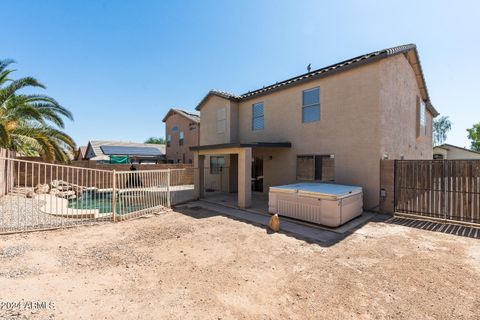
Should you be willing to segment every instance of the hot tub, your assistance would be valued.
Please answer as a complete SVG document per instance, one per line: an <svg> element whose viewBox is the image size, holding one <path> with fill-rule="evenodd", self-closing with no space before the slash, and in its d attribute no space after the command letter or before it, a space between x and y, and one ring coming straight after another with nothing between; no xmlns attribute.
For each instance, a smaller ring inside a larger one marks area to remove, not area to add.
<svg viewBox="0 0 480 320"><path fill-rule="evenodd" d="M331 227L337 227L345 223L362 214L363 200L363 192L361 187L326 183L298 183L294 184L271 187L269 189L269 213L276 213L280 215Z"/></svg>

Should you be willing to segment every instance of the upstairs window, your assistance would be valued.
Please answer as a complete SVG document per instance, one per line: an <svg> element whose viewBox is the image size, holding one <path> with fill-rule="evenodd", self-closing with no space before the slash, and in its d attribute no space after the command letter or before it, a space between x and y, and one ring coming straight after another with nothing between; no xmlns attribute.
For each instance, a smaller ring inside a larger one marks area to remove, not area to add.
<svg viewBox="0 0 480 320"><path fill-rule="evenodd" d="M425 102L421 100L421 99L417 97L417 137L424 136L428 135L427 134L427 124L426 107Z"/></svg>
<svg viewBox="0 0 480 320"><path fill-rule="evenodd" d="M183 146L184 142L184 132L182 131L180 131L179 136L179 145L182 146Z"/></svg>
<svg viewBox="0 0 480 320"><path fill-rule="evenodd" d="M226 130L226 108L221 108L217 110L217 133L220 134L224 133Z"/></svg>
<svg viewBox="0 0 480 320"><path fill-rule="evenodd" d="M178 127L176 126L175 125L172 129L172 132L175 133L178 131Z"/></svg>
<svg viewBox="0 0 480 320"><path fill-rule="evenodd" d="M263 103L257 103L252 105L252 130L260 130L264 129L264 107Z"/></svg>
<svg viewBox="0 0 480 320"><path fill-rule="evenodd" d="M316 181L334 181L334 158L329 155L298 155L297 158L297 180Z"/></svg>
<svg viewBox="0 0 480 320"><path fill-rule="evenodd" d="M171 134L167 135L167 147L170 147L171 145L171 135L169 135Z"/></svg>
<svg viewBox="0 0 480 320"><path fill-rule="evenodd" d="M320 88L311 88L313 89L304 90L302 100L302 122L306 123L311 122L315 122L320 120Z"/></svg>
<svg viewBox="0 0 480 320"><path fill-rule="evenodd" d="M222 156L211 156L210 159L210 173L213 174L219 174L222 172L225 165L225 158Z"/></svg>

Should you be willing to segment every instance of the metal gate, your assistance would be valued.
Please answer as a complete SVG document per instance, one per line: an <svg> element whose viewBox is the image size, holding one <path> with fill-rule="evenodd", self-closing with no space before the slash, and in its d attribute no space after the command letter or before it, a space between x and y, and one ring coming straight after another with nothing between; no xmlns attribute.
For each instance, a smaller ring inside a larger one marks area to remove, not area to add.
<svg viewBox="0 0 480 320"><path fill-rule="evenodd" d="M395 212L409 214L438 219L480 224L480 160L395 160Z"/></svg>

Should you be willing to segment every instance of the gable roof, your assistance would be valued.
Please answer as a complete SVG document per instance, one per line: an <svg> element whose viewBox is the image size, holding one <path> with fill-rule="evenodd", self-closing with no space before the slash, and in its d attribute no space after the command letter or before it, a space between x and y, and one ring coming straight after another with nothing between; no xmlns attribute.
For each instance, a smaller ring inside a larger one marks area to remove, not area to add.
<svg viewBox="0 0 480 320"><path fill-rule="evenodd" d="M242 97L225 91L217 90L213 89L208 92L200 102L195 109L198 111L200 111L201 106L207 101L209 97L213 96L217 96L228 100L235 101L239 101L243 98Z"/></svg>
<svg viewBox="0 0 480 320"><path fill-rule="evenodd" d="M86 156L87 152L87 146L80 146L77 151L77 153L75 159L76 160L84 160Z"/></svg>
<svg viewBox="0 0 480 320"><path fill-rule="evenodd" d="M480 152L473 150L462 147L449 144L441 144L443 145L439 145L432 148L436 149L434 148L439 148L443 149L448 150L451 148L458 149L463 151L470 152L475 154L479 154L480 156Z"/></svg>
<svg viewBox="0 0 480 320"><path fill-rule="evenodd" d="M178 114L186 118L191 121L196 123L200 123L200 116L197 114L191 113L184 110L172 108L172 109L169 110L163 119L162 122L166 122L166 121L170 116L174 114Z"/></svg>
<svg viewBox="0 0 480 320"><path fill-rule="evenodd" d="M146 147L153 148L157 149L161 155L165 155L165 144L150 144L130 142L118 141L97 140L93 140L89 141L85 157L89 160L108 160L110 159L109 155L106 155L102 149L102 147L107 146L123 147L138 148L142 148Z"/></svg>
<svg viewBox="0 0 480 320"><path fill-rule="evenodd" d="M376 51L359 56L316 70L258 89L245 93L239 96L224 91L212 90L203 98L197 106L195 110L200 110L202 106L210 96L215 95L233 101L242 101L270 93L274 91L279 90L312 80L322 78L333 74L351 69L365 64L370 63L399 54L405 54L407 59L414 70L417 82L423 99L426 103L427 109L432 113L434 117L439 114L431 103L423 73L420 63L419 56L415 44L408 44Z"/></svg>

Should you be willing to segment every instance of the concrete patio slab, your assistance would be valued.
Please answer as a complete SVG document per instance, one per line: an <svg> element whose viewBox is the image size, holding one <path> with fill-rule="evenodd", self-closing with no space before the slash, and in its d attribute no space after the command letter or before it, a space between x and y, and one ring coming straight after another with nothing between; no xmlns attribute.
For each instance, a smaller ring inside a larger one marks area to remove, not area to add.
<svg viewBox="0 0 480 320"><path fill-rule="evenodd" d="M281 218L280 233L292 234L298 238L302 238L328 246L337 242L346 237L357 228L367 222L373 215L372 213L371 215L367 215L358 223L349 226L348 231L346 227L343 233L337 232L316 226L290 220L292 219ZM251 223L256 225L267 226L270 218L270 215L234 208L202 200L201 200L175 207L175 211L182 212L182 209L195 209L200 208L222 215L228 216L233 218Z"/></svg>

